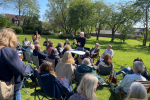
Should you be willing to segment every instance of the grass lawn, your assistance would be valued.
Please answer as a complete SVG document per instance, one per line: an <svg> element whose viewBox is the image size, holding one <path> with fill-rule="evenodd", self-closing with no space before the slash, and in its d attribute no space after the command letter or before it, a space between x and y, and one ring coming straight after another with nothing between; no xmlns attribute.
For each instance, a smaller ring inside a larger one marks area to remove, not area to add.
<svg viewBox="0 0 150 100"><path fill-rule="evenodd" d="M146 46L147 47L142 46L142 42L140 42L136 40L131 40L133 39L126 40L126 43L121 43L120 40L116 40L112 43L109 41L111 40L110 38L100 37L98 42L96 39L96 37L91 37L93 38L87 39L85 47L91 48L96 44L94 43L99 43L100 45L100 55L103 53L106 48L108 44L111 44L114 51L113 60L114 68L116 72L125 67L132 67L133 65L133 60L138 57L139 57L143 60L146 67L147 67L149 74L150 72L150 47ZM120 100L119 94L112 93L110 86L99 86L97 89L96 94L98 98L98 100ZM27 83L26 81L26 85L28 93L21 91L21 94L22 100L33 100L34 98L34 88L32 85L31 81L30 79ZM44 42L46 37L48 37L53 43L54 41L54 46L55 48L59 41L60 42L65 42L65 40L60 39L59 40L57 36L41 36L41 38L40 45L42 46L42 50L45 50L45 46L44 48L43 43ZM31 36L19 36L19 40L22 45L22 41L27 37L31 40ZM120 79L121 81L122 77L121 75L116 77L119 79L118 82L118 84ZM73 41L71 40L68 42L72 43ZM148 95L150 98L150 93Z"/></svg>

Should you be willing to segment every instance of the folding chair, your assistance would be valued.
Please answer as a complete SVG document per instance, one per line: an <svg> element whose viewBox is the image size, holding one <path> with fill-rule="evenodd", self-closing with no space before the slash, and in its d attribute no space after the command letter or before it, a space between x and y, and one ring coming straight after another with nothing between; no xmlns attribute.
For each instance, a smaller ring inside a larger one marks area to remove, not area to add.
<svg viewBox="0 0 150 100"><path fill-rule="evenodd" d="M31 63L32 65L33 61L31 59L31 54L25 51L24 53L25 57L25 60L29 62L27 63Z"/></svg>
<svg viewBox="0 0 150 100"><path fill-rule="evenodd" d="M136 80L133 82L141 82L139 83L144 84L142 85L146 88L147 92L147 94L150 90L150 81L144 81ZM119 92L120 98L121 100L125 100L124 99L127 95L127 93L126 93L120 88L119 87ZM122 95L123 95L123 96L122 97Z"/></svg>
<svg viewBox="0 0 150 100"><path fill-rule="evenodd" d="M39 61L38 56L34 56L32 55L33 64L38 68L39 66Z"/></svg>
<svg viewBox="0 0 150 100"><path fill-rule="evenodd" d="M39 100L43 100L45 98L49 100L55 99L56 100L58 98L62 98L63 95L67 93L68 93L68 92L67 88L66 88L61 84L57 78L50 74L45 74L40 76L40 75L35 69L34 73L35 79L36 77L38 81L41 88L42 89L37 90L36 85L35 86L35 95L34 99L36 100L36 95L38 96ZM42 95L42 98L39 97L39 94Z"/></svg>
<svg viewBox="0 0 150 100"><path fill-rule="evenodd" d="M106 79L108 83L109 77L109 76L113 74L113 65L109 66L110 67L105 67L101 65L99 65L98 73L102 79L106 82Z"/></svg>
<svg viewBox="0 0 150 100"><path fill-rule="evenodd" d="M97 55L96 56L92 58L94 64L94 61L96 61L100 59L100 55L99 54Z"/></svg>
<svg viewBox="0 0 150 100"><path fill-rule="evenodd" d="M55 71L55 59L52 59L46 58L46 61L48 61L52 63L54 69Z"/></svg>
<svg viewBox="0 0 150 100"><path fill-rule="evenodd" d="M48 55L48 53L45 49L43 53Z"/></svg>

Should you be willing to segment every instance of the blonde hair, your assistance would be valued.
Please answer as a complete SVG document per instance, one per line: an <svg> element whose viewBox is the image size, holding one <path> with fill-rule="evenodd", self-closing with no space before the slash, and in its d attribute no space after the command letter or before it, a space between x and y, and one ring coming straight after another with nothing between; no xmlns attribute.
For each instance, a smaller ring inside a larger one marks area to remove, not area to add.
<svg viewBox="0 0 150 100"><path fill-rule="evenodd" d="M88 73L84 75L77 89L77 92L81 95L91 100L97 100L97 98L95 92L95 91L97 87L98 81L98 79L94 74Z"/></svg>
<svg viewBox="0 0 150 100"><path fill-rule="evenodd" d="M65 49L68 51L70 51L71 50L71 46L68 44L66 44L64 48Z"/></svg>
<svg viewBox="0 0 150 100"><path fill-rule="evenodd" d="M127 98L124 100L128 100L130 98L135 98L145 100L147 100L147 92L145 88L141 83L137 82L133 82L130 87L130 89L128 93Z"/></svg>
<svg viewBox="0 0 150 100"><path fill-rule="evenodd" d="M84 58L82 62L82 64L84 64L88 66L91 66L91 63L89 58Z"/></svg>
<svg viewBox="0 0 150 100"><path fill-rule="evenodd" d="M0 45L3 46L9 47L13 49L15 49L17 45L17 40L18 42L17 37L15 34L14 30L9 28L4 29L0 30Z"/></svg>
<svg viewBox="0 0 150 100"><path fill-rule="evenodd" d="M73 59L72 55L70 51L66 51L64 54L62 59L60 60L64 63L66 63L69 59Z"/></svg>

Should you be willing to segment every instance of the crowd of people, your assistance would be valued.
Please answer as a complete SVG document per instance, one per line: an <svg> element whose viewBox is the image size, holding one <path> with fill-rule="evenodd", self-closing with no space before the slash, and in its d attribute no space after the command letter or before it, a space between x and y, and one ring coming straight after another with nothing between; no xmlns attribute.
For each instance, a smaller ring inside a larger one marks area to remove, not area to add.
<svg viewBox="0 0 150 100"><path fill-rule="evenodd" d="M108 44L106 50L102 53L101 58L97 60L96 64L94 64L92 58L96 57L100 52L99 43L96 43L94 47L92 47L90 51L85 50L86 39L84 36L84 32L80 32L80 37L76 40L74 38L73 43L69 43L69 39L66 39L65 43L59 42L55 48L54 43L47 38L42 45L46 47L46 53L42 52L40 43L41 37L36 30L35 33L32 37L32 41L29 41L27 36L24 40L22 47L19 42L19 38L15 34L15 32L11 29L2 29L0 32L0 82L4 82L4 85L0 84L1 91L0 92L0 100L21 100L21 95L20 90L22 86L23 77L25 73L34 73L34 69L38 71L40 75L46 74L50 74L57 78L58 80L61 79L60 82L64 87L69 88L72 83L72 77L75 69L78 73L86 73L82 78L77 88L77 92L70 96L69 100L97 100L97 97L95 93L98 86L98 80L102 78L98 75L98 70L100 66L107 67L114 66L112 61L114 52L113 53L112 45ZM126 100L148 100L146 89L142 84L138 82L133 81L138 80L145 81L150 80L149 74L141 58L136 58L133 63L133 68L124 68L117 72L116 75L123 74L124 76L122 80L117 87L111 86L112 92L118 93L118 89L122 89L127 95ZM18 55L20 50L28 52L30 55L37 56L39 61L39 66L35 69L29 64L25 66L22 59ZM78 51L85 51L85 55L81 56L80 55L76 55L69 50L74 49ZM47 58L55 60L55 66L50 62L46 60ZM7 84L10 89L3 88ZM33 84L36 81L32 78ZM9 91L8 93L4 93L4 91ZM94 66L98 66L95 69Z"/></svg>

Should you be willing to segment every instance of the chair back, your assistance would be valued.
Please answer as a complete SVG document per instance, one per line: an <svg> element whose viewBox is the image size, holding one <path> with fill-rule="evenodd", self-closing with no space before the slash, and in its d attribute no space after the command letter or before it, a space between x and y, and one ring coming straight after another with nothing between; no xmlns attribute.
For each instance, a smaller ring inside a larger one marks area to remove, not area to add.
<svg viewBox="0 0 150 100"><path fill-rule="evenodd" d="M43 53L48 55L48 53L45 49Z"/></svg>
<svg viewBox="0 0 150 100"><path fill-rule="evenodd" d="M39 66L39 61L38 56L36 56L32 55L33 64Z"/></svg>
<svg viewBox="0 0 150 100"><path fill-rule="evenodd" d="M52 63L54 69L55 71L55 59L52 59L46 58L46 60Z"/></svg>
<svg viewBox="0 0 150 100"><path fill-rule="evenodd" d="M69 81L69 84L71 84L72 80L72 76L74 73L74 69L72 69L72 65L71 64L67 64L60 61L58 61L58 62L55 69L56 71L56 75L58 79L66 77Z"/></svg>
<svg viewBox="0 0 150 100"><path fill-rule="evenodd" d="M31 54L25 51L24 53L25 57L25 61L26 60L31 63Z"/></svg>
<svg viewBox="0 0 150 100"><path fill-rule="evenodd" d="M113 65L112 65L108 67L104 67L106 66L99 65L99 73L98 74L105 76L110 75L112 71L113 67Z"/></svg>
<svg viewBox="0 0 150 100"><path fill-rule="evenodd" d="M80 83L80 82L82 78L86 73L79 73L75 70L77 69L74 69L74 76L73 81L78 82L76 83Z"/></svg>
<svg viewBox="0 0 150 100"><path fill-rule="evenodd" d="M38 81L41 88L41 89L44 93L45 94L50 97L53 98L59 98L65 94L67 92L68 92L67 88L66 88L61 84L57 78L50 74L46 74L40 75L35 69L34 73L35 79L36 77ZM36 91L36 86L35 89Z"/></svg>

